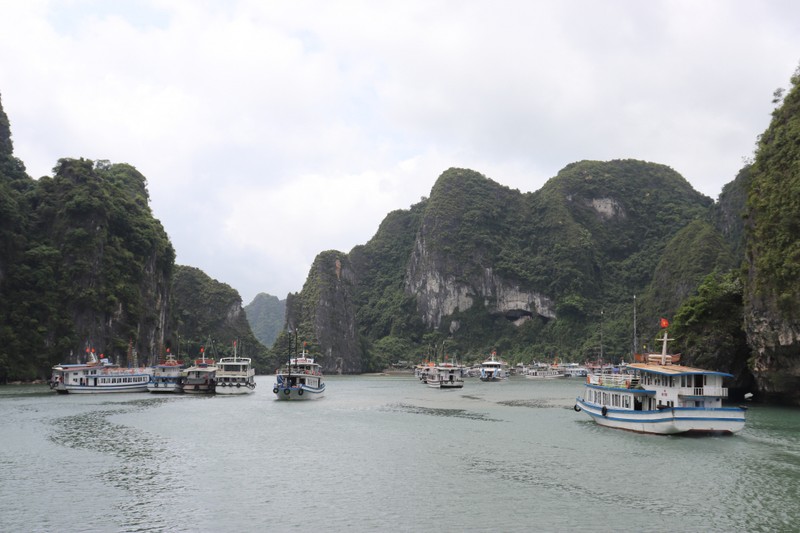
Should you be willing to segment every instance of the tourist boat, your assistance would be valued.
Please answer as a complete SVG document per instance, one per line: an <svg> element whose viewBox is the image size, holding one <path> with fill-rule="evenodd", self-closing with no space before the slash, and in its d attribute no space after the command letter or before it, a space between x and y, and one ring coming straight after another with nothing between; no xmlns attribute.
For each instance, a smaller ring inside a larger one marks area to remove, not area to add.
<svg viewBox="0 0 800 533"><path fill-rule="evenodd" d="M481 381L491 382L496 381L500 381L508 378L508 373L504 362L496 358L496 352L492 352L491 357L481 363L479 377Z"/></svg>
<svg viewBox="0 0 800 533"><path fill-rule="evenodd" d="M52 367L52 374L49 387L59 393L71 393L76 394L138 392L146 392L152 371L148 368L124 368L112 363L101 353L98 359L94 349L87 349L88 361L82 364L60 364Z"/></svg>
<svg viewBox="0 0 800 533"><path fill-rule="evenodd" d="M564 377L569 378L577 377L581 378L585 378L589 373L587 368L577 363L567 363L560 366L564 374Z"/></svg>
<svg viewBox="0 0 800 533"><path fill-rule="evenodd" d="M444 363L435 366L429 371L426 382L429 387L441 389L450 389L463 388L464 384L462 367L448 363Z"/></svg>
<svg viewBox="0 0 800 533"><path fill-rule="evenodd" d="M535 364L524 369L523 374L526 379L548 379L561 378L565 377L563 370L548 364Z"/></svg>
<svg viewBox="0 0 800 533"><path fill-rule="evenodd" d="M667 334L665 330L661 354L648 354L644 362L627 365L630 373L587 375L584 397L578 397L574 409L584 412L600 425L643 433L666 434L693 433L734 433L743 429L745 422L745 409L740 407L723 407L722 400L728 396L728 389L723 387L723 377L734 377L730 374L673 364L673 356L667 355Z"/></svg>
<svg viewBox="0 0 800 533"><path fill-rule="evenodd" d="M255 370L251 365L251 359L237 356L236 342L234 342L234 356L220 358L217 363L216 380L216 394L245 394L253 392L256 386L255 379Z"/></svg>
<svg viewBox="0 0 800 533"><path fill-rule="evenodd" d="M417 365L415 368L415 375L423 384L427 384L429 376L434 372L435 366L435 362L426 362L428 363Z"/></svg>
<svg viewBox="0 0 800 533"><path fill-rule="evenodd" d="M183 392L190 394L207 394L214 393L216 388L216 374L217 370L214 359L206 358L203 347L201 350L201 357L195 360L193 365L183 371Z"/></svg>
<svg viewBox="0 0 800 533"><path fill-rule="evenodd" d="M167 349L167 354L165 359L152 367L153 372L147 385L147 391L155 393L174 393L182 391L183 378L182 369L182 362L175 359L173 355Z"/></svg>
<svg viewBox="0 0 800 533"><path fill-rule="evenodd" d="M276 382L273 388L273 392L278 400L306 400L324 397L325 385L320 365L314 362L313 358L308 357L304 347L301 356L289 360L288 364L276 372Z"/></svg>

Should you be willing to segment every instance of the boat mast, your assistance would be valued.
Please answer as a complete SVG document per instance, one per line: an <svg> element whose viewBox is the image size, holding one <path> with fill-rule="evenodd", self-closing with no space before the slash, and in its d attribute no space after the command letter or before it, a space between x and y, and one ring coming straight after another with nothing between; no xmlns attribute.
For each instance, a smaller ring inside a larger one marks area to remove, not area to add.
<svg viewBox="0 0 800 533"><path fill-rule="evenodd" d="M603 337L603 323L604 311L601 307L600 320L600 356L601 364L602 364L604 360Z"/></svg>
<svg viewBox="0 0 800 533"><path fill-rule="evenodd" d="M634 293L633 298L633 345L632 360L635 360L635 356L637 352L638 346L637 332L636 313L636 296Z"/></svg>

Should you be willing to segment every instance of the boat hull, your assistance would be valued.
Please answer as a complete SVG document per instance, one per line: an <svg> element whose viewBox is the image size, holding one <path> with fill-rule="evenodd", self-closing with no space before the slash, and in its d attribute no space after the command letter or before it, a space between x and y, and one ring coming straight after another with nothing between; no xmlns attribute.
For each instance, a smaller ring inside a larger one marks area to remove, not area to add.
<svg viewBox="0 0 800 533"><path fill-rule="evenodd" d="M182 385L176 382L162 381L148 383L147 390L152 393L180 393L182 390Z"/></svg>
<svg viewBox="0 0 800 533"><path fill-rule="evenodd" d="M593 419L598 425L642 433L661 434L684 434L688 433L707 434L733 434L743 429L745 424L745 409L736 407L706 408L676 407L645 411L609 408L596 404L590 403L579 397L576 401L576 410L581 410Z"/></svg>
<svg viewBox="0 0 800 533"><path fill-rule="evenodd" d="M130 393L147 392L147 382L139 384L118 384L98 386L76 385L64 385L54 388L58 393L80 394L94 394L117 393Z"/></svg>
<svg viewBox="0 0 800 533"><path fill-rule="evenodd" d="M255 382L239 381L241 382L217 382L215 390L216 394L227 395L240 395L253 393L255 389Z"/></svg>
<svg viewBox="0 0 800 533"><path fill-rule="evenodd" d="M277 400L286 401L293 400L291 401L309 400L318 399L323 397L325 392L325 384L323 384L319 387L310 387L305 385L292 387L287 387L279 385L274 386L273 391Z"/></svg>

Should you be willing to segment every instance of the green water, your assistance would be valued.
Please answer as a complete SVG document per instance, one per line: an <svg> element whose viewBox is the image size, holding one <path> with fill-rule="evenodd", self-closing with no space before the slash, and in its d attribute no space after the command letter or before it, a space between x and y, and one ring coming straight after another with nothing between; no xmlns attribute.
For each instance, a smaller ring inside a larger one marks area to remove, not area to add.
<svg viewBox="0 0 800 533"><path fill-rule="evenodd" d="M644 435L600 427L572 407L583 386L579 380L532 381L520 378L497 384L468 379L463 390L430 390L412 377L328 377L326 398L305 402L277 402L272 398L272 376L260 376L254 395L209 397L137 395L56 395L43 386L0 387L0 530L5 531L481 531L797 531L800 527L800 410L750 405L745 431L734 436L694 438Z"/></svg>

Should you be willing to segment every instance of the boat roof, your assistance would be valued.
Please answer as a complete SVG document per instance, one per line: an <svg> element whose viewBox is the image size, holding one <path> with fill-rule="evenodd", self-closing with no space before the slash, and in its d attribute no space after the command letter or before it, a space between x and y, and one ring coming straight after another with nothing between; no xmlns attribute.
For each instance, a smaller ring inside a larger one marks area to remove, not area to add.
<svg viewBox="0 0 800 533"><path fill-rule="evenodd" d="M235 357L225 357L219 359L218 364L232 363L243 364L251 364L251 358Z"/></svg>
<svg viewBox="0 0 800 533"><path fill-rule="evenodd" d="M665 365L645 363L634 363L628 365L628 368L637 370L641 372L672 376L705 374L706 375L717 375L725 377L735 377L728 373L708 370L680 365L669 364Z"/></svg>
<svg viewBox="0 0 800 533"><path fill-rule="evenodd" d="M315 363L313 358L303 357L298 358L294 358L290 359L290 363L288 364L295 365L309 365L320 366L319 364Z"/></svg>

